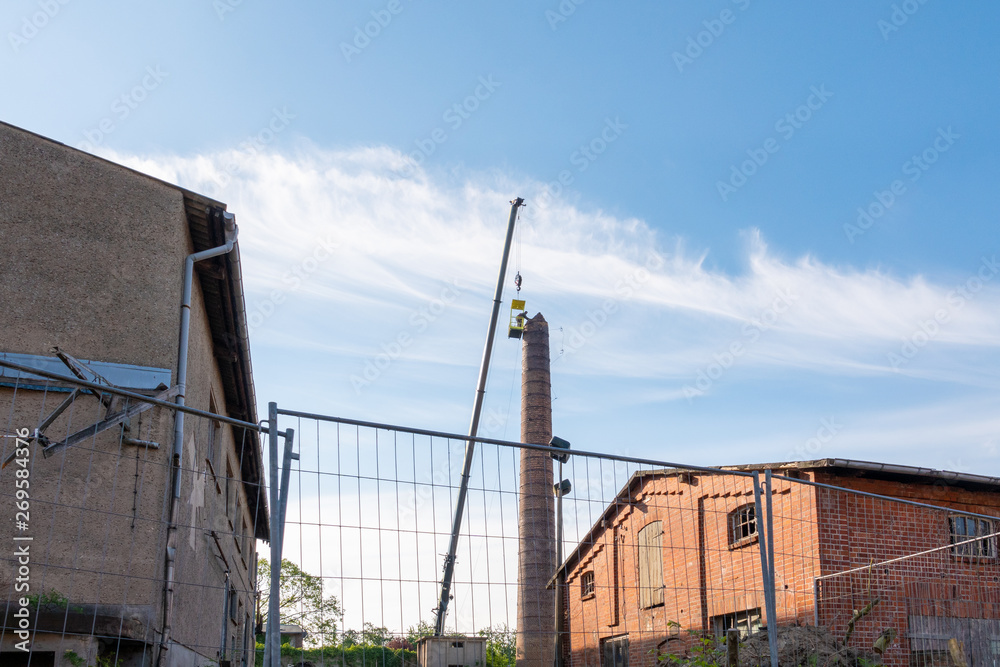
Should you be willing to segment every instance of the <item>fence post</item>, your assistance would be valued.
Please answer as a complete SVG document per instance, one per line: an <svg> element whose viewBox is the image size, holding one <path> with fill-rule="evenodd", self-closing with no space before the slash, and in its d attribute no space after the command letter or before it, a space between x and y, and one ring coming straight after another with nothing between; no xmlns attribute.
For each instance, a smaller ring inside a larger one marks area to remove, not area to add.
<svg viewBox="0 0 1000 667"><path fill-rule="evenodd" d="M739 630L735 628L730 628L727 632L727 667L738 667L739 663Z"/></svg>
<svg viewBox="0 0 1000 667"><path fill-rule="evenodd" d="M265 641L264 667L278 667L280 663L280 621L279 617L280 593L280 569L281 547L279 539L280 529L276 524L275 518L279 515L277 509L279 504L278 485L277 403L271 401L268 406L269 471L270 529L270 572L271 578L269 591L268 618Z"/></svg>
<svg viewBox="0 0 1000 667"><path fill-rule="evenodd" d="M294 430L290 428L281 433L284 439L284 448L280 476L280 487L278 482L277 407L276 402L269 402L268 430L270 453L270 489L271 505L270 538L271 554L268 623L265 645L264 667L280 667L280 574L291 462L300 458L298 454L293 452L294 440Z"/></svg>
<svg viewBox="0 0 1000 667"><path fill-rule="evenodd" d="M768 589L769 595L767 599L768 607L768 619L769 641L772 663L772 667L777 667L777 630L778 632L776 605L776 569L774 552L775 548L773 525L773 500L774 496L772 492L772 471L768 468L765 473L766 508L768 560L770 585Z"/></svg>
<svg viewBox="0 0 1000 667"><path fill-rule="evenodd" d="M762 584L764 588L764 593L771 667L778 667L777 652L777 623L774 599L775 574L773 559L773 549L770 544L772 536L770 532L772 525L771 517L770 470L766 472L767 489L767 499L766 521L762 497L762 493L759 472L754 470L753 478L755 505L755 520L758 536Z"/></svg>

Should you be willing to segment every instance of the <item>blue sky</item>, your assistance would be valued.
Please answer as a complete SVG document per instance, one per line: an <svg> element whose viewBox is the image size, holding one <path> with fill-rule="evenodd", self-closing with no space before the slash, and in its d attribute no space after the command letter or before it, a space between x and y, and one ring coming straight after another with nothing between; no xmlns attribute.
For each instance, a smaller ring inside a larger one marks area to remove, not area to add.
<svg viewBox="0 0 1000 667"><path fill-rule="evenodd" d="M524 196L519 265L530 312L542 311L552 328L555 431L581 448L703 464L842 457L1000 474L1000 335L996 184L999 174L997 33L1000 7L915 0L783 5L746 0L603 3L588 1L440 4L408 0L329 4L218 0L157 3L11 0L2 15L0 119L224 200L239 220L258 397L294 408L461 432L467 427L510 198ZM517 344L500 335L487 397L495 437L517 438Z"/></svg>

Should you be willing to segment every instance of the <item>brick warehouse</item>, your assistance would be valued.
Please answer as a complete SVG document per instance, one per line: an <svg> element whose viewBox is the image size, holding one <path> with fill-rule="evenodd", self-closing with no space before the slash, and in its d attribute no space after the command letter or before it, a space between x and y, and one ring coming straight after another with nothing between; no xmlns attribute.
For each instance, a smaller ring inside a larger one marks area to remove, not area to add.
<svg viewBox="0 0 1000 667"><path fill-rule="evenodd" d="M828 458L819 461L726 467L717 474L670 469L637 472L564 562L563 656L567 666L657 665L656 655L684 652L698 635L716 635L735 626L744 637L767 626L752 479L723 471L770 470L791 480L774 479L772 494L777 624L781 626L818 624L842 641L853 614L877 598L870 611L856 621L848 646L869 651L884 630L896 632L881 660L888 665L953 665L950 650L960 650L969 665L993 665L1000 657L1000 581L996 533L999 521L964 517L956 511L1000 517L1000 478ZM812 482L934 505L937 509L801 483Z"/></svg>

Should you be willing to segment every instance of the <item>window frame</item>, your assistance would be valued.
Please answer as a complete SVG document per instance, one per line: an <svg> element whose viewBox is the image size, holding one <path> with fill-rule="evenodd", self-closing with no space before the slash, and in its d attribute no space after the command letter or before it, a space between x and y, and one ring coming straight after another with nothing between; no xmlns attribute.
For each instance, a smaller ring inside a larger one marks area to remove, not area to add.
<svg viewBox="0 0 1000 667"><path fill-rule="evenodd" d="M755 543L759 540L759 533L757 523L755 503L746 503L737 507L727 514L727 532L729 548L733 549L743 547ZM752 526L752 530L745 530L743 528Z"/></svg>
<svg viewBox="0 0 1000 667"><path fill-rule="evenodd" d="M594 570L589 570L582 573L580 578L581 580L581 600L586 600L596 597L595 575Z"/></svg>
<svg viewBox="0 0 1000 667"><path fill-rule="evenodd" d="M230 579L228 584L230 593L229 602L229 608L228 612L229 620L235 624L238 618L238 612L242 604L240 600L235 587Z"/></svg>
<svg viewBox="0 0 1000 667"><path fill-rule="evenodd" d="M205 457L211 471L213 478L217 476L216 471L217 459L222 448L222 424L219 420L210 419L208 425L208 433L207 437ZM209 413L218 414L218 410L214 395L214 393L210 392L209 401Z"/></svg>
<svg viewBox="0 0 1000 667"><path fill-rule="evenodd" d="M236 509L238 497L238 488L235 487L235 480L232 463L229 457L226 456L225 500L226 506L226 516L229 522L230 532L235 533L234 510Z"/></svg>
<svg viewBox="0 0 1000 667"><path fill-rule="evenodd" d="M733 628L738 629L741 641L762 632L766 626L763 622L763 617L761 607L749 609L717 615L710 618L711 630L716 637L725 637L728 630Z"/></svg>
<svg viewBox="0 0 1000 667"><path fill-rule="evenodd" d="M982 536L989 536L997 532L997 520L957 514L948 516L949 543L953 545L951 549L952 557L971 560L995 560L997 556L997 540L996 535L962 545L955 544ZM968 526L971 522L976 532L969 532ZM962 533L956 529L960 522L962 526Z"/></svg>

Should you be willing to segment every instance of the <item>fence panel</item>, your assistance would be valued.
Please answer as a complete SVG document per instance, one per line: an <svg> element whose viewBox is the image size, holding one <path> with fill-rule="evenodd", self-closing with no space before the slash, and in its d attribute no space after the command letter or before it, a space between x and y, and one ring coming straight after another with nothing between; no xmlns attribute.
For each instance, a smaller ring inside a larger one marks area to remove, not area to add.
<svg viewBox="0 0 1000 667"><path fill-rule="evenodd" d="M229 660L232 665L253 664L257 587L257 538L267 536L267 506L261 501L260 450L254 424L241 428L204 416L186 414L184 448L177 467L172 464L174 410L123 396L111 387L92 393L75 381L14 378L0 385L3 431L0 455L7 463L0 471L0 525L5 527L0 554L0 589L3 593L3 621L0 630L0 664L75 665L150 665L158 656L164 630L169 630L169 658L162 663ZM165 593L168 563L172 563L172 610L168 614ZM173 482L180 472L180 499L172 511Z"/></svg>
<svg viewBox="0 0 1000 667"><path fill-rule="evenodd" d="M551 646L567 665L655 665L671 659L721 665L726 631L738 631L741 665L771 664L765 628L775 631L781 665L993 665L1000 656L1000 575L996 489L957 484L891 483L862 475L837 477L819 467L802 470L778 467L762 506L755 503L753 469L705 469L575 451L563 465L519 443L477 443L445 628L488 665L512 665L517 645ZM264 543L269 536L259 428L195 412L187 415L179 466L172 465L174 408L151 404L109 388L90 394L80 382L7 378L0 388L0 402L6 409L0 478L0 525L10 526L0 560L0 582L6 601L0 640L1 659L20 659L18 644L30 638L29 664L154 664L167 631L170 661L260 663L259 632L269 593ZM416 642L433 629L466 445L464 437L284 412L278 428L295 428L298 457L291 470L282 572L283 664L416 665ZM535 489L522 479L522 457L552 469ZM561 512L561 564L556 562L556 513ZM768 571L761 567L761 550L774 550ZM180 472L180 500L173 506L173 479ZM194 396L188 404L211 406L212 398ZM918 502L874 495L897 491ZM128 421L109 423L109 416L125 412ZM768 502L773 526L764 531Z"/></svg>

